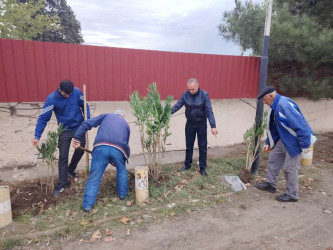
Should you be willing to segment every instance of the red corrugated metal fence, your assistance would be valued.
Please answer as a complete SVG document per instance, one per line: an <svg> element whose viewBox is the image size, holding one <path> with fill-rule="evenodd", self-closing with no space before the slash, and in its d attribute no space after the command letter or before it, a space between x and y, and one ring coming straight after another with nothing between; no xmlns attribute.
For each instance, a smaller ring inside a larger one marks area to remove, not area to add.
<svg viewBox="0 0 333 250"><path fill-rule="evenodd" d="M253 57L198 54L115 48L70 44L0 39L0 102L28 102L45 101L47 95L56 89L62 79L71 79L81 90L83 84L87 84L87 100L92 101L122 101L129 100L129 96L134 90L138 90L141 94L145 94L148 85L155 81L163 99L170 94L177 100L186 89L186 83L189 78L193 77L198 79L200 87L210 93L210 99L252 98L257 95L259 78L260 58Z"/></svg>

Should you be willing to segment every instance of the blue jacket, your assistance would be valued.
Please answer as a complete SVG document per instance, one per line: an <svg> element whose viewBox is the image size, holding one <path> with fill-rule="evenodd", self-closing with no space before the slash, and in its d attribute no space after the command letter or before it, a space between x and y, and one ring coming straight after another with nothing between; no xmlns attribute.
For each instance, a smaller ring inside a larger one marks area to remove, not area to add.
<svg viewBox="0 0 333 250"><path fill-rule="evenodd" d="M95 136L94 147L102 145L112 146L122 151L127 160L130 155L130 149L129 145L130 129L128 124L122 116L118 114L106 113L107 114L102 114L98 116L91 119L85 120L77 130L74 136L74 139L81 141L85 134L87 130L89 130L93 127L99 126L96 137Z"/></svg>
<svg viewBox="0 0 333 250"><path fill-rule="evenodd" d="M84 97L82 93L79 89L75 87L73 92L69 96L68 98L63 97L58 89L49 95L46 100L44 104L43 109L38 119L35 131L35 138L39 140L46 126L52 115L53 110L59 125L61 123L66 130L74 130L78 128L84 120ZM90 117L90 112L89 105L87 105L87 114L88 120Z"/></svg>
<svg viewBox="0 0 333 250"><path fill-rule="evenodd" d="M184 92L178 102L173 106L171 110L171 114L173 114L179 110L184 104L186 109L185 114L188 123L197 122L205 122L208 118L211 128L216 128L215 120L210 101L209 96L207 92L199 88L197 93L192 95L189 91Z"/></svg>
<svg viewBox="0 0 333 250"><path fill-rule="evenodd" d="M277 94L270 108L271 108L267 117L267 136L266 144L270 146L271 150L273 148L279 139L281 139L291 157L293 157L301 153L303 149L309 148L316 140L313 132L306 120L302 114L299 108L291 99L281 95Z"/></svg>

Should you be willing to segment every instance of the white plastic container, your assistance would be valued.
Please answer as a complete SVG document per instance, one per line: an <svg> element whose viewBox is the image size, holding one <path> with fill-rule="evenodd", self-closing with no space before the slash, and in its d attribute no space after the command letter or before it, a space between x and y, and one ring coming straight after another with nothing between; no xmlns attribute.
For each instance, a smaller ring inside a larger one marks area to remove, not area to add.
<svg viewBox="0 0 333 250"><path fill-rule="evenodd" d="M310 151L306 153L302 153L301 156L301 165L304 166L310 166L312 165L313 155L313 143L310 147Z"/></svg>
<svg viewBox="0 0 333 250"><path fill-rule="evenodd" d="M0 186L0 228L2 228L12 223L12 214L11 207L10 196L9 187L7 186Z"/></svg>

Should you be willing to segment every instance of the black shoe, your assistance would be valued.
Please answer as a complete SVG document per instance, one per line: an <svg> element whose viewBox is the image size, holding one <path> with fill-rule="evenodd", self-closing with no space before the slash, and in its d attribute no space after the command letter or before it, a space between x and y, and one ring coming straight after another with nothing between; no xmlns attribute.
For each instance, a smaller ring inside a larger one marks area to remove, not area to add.
<svg viewBox="0 0 333 250"><path fill-rule="evenodd" d="M178 170L180 171L186 171L190 169L192 167L183 166L183 167Z"/></svg>
<svg viewBox="0 0 333 250"><path fill-rule="evenodd" d="M88 209L87 209L83 207L81 207L84 212L86 213L90 213L91 209L92 208Z"/></svg>
<svg viewBox="0 0 333 250"><path fill-rule="evenodd" d="M79 181L78 176L76 173L77 172L71 172L73 173L69 173L69 177L75 182L78 182Z"/></svg>
<svg viewBox="0 0 333 250"><path fill-rule="evenodd" d="M55 197L59 197L62 192L66 190L64 189L67 187L62 187L58 186L54 191L53 196Z"/></svg>
<svg viewBox="0 0 333 250"><path fill-rule="evenodd" d="M202 176L207 176L206 170L202 168L201 167L199 171Z"/></svg>
<svg viewBox="0 0 333 250"><path fill-rule="evenodd" d="M273 187L270 183L266 182L262 183L256 183L256 187L259 189L264 190L269 192L274 193L276 192L276 188Z"/></svg>
<svg viewBox="0 0 333 250"><path fill-rule="evenodd" d="M276 196L276 200L280 201L281 202L296 202L299 200L294 198L293 198L288 195L286 193Z"/></svg>

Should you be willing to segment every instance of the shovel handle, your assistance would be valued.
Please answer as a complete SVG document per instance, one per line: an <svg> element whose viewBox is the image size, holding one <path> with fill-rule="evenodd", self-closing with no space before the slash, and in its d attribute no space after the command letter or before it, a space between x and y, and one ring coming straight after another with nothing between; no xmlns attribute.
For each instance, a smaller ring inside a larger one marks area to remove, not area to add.
<svg viewBox="0 0 333 250"><path fill-rule="evenodd" d="M89 153L92 154L92 150L91 152L90 150L85 148L81 146L79 146L78 149L80 149Z"/></svg>

